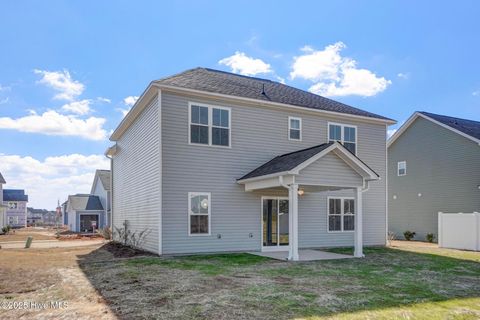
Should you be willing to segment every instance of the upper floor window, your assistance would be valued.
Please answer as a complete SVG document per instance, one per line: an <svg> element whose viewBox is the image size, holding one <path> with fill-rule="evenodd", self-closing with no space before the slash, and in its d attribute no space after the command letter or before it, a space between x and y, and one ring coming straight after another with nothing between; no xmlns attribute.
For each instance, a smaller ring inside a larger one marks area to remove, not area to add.
<svg viewBox="0 0 480 320"><path fill-rule="evenodd" d="M302 132L301 134L302 128L302 120L301 118L293 117L289 117L289 140L301 140L302 138Z"/></svg>
<svg viewBox="0 0 480 320"><path fill-rule="evenodd" d="M342 143L345 147L347 149L356 155L357 133L357 127L355 126L341 124L333 123L329 123L328 128L329 126L328 133L328 138L329 142L336 141Z"/></svg>
<svg viewBox="0 0 480 320"><path fill-rule="evenodd" d="M8 202L8 208L11 209L17 209L18 207L18 203L16 202Z"/></svg>
<svg viewBox="0 0 480 320"><path fill-rule="evenodd" d="M210 193L206 192L190 192L188 195L188 199L189 213L188 215L189 235L210 235Z"/></svg>
<svg viewBox="0 0 480 320"><path fill-rule="evenodd" d="M397 174L398 176L402 176L406 175L406 161L401 161L397 163Z"/></svg>
<svg viewBox="0 0 480 320"><path fill-rule="evenodd" d="M230 132L230 108L211 106L191 103L190 106L189 128L190 134L190 143L197 144L220 146L229 147L231 139Z"/></svg>

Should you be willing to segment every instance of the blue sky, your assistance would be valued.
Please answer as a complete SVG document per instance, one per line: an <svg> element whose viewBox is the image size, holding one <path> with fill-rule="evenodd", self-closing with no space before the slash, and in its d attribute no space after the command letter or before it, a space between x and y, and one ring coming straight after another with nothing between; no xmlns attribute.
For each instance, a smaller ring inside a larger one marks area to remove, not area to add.
<svg viewBox="0 0 480 320"><path fill-rule="evenodd" d="M178 1L169 4L151 1L4 1L0 3L0 148L0 170L7 181L6 187L25 188L30 195L31 205L52 208L69 193L88 192L95 168L109 166L101 154L110 144L107 137L120 121L131 103L152 80L198 66L209 67L283 81L290 85L322 94L351 105L395 119L402 123L415 109L480 120L480 44L478 34L480 27L480 3L473 1L440 2L414 1L334 1L327 2L277 1Z"/></svg>

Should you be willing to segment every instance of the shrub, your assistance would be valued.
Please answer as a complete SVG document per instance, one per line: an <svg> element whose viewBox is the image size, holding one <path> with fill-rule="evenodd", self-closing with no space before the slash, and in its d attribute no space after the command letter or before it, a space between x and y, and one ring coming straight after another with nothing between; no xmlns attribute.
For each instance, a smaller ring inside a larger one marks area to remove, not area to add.
<svg viewBox="0 0 480 320"><path fill-rule="evenodd" d="M394 239L395 241L396 236L394 232L389 231L387 236L388 244L391 245L391 243Z"/></svg>
<svg viewBox="0 0 480 320"><path fill-rule="evenodd" d="M435 235L432 233L428 233L426 236L426 240L431 243L435 240Z"/></svg>
<svg viewBox="0 0 480 320"><path fill-rule="evenodd" d="M123 228L119 228L115 227L114 237L114 241L119 242L126 246L129 246L135 249L140 249L141 246L145 240L145 239L150 232L150 230L146 229L143 230L138 232L133 232L129 229L127 227Z"/></svg>
<svg viewBox="0 0 480 320"><path fill-rule="evenodd" d="M102 229L97 229L96 232L100 235L107 240L111 240L112 238L112 232L110 228L108 227L106 227Z"/></svg>
<svg viewBox="0 0 480 320"><path fill-rule="evenodd" d="M414 232L412 232L408 230L403 233L403 234L406 240L408 241L412 240L415 237L416 233Z"/></svg>
<svg viewBox="0 0 480 320"><path fill-rule="evenodd" d="M5 226L4 226L1 231L2 231L3 234L9 234L10 230L11 230L11 226L9 225Z"/></svg>

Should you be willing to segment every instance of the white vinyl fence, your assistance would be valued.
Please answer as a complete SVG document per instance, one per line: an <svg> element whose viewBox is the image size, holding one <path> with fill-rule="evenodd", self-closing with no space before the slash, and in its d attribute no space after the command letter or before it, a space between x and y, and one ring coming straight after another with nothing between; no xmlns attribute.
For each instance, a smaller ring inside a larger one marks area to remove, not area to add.
<svg viewBox="0 0 480 320"><path fill-rule="evenodd" d="M480 213L476 212L472 213L445 213L439 212L438 217L438 241L439 247L460 249L469 250L480 251Z"/></svg>

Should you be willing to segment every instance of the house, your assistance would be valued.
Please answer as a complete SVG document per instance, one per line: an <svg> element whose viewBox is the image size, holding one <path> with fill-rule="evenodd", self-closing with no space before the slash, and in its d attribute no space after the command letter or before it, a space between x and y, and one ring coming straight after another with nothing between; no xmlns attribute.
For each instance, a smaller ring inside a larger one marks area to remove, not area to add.
<svg viewBox="0 0 480 320"><path fill-rule="evenodd" d="M57 218L56 213L55 211L51 211L44 209L37 209L29 207L27 207L27 225L30 226L38 225L53 226L57 224Z"/></svg>
<svg viewBox="0 0 480 320"><path fill-rule="evenodd" d="M355 245L355 256L361 257L363 245L385 245L387 225L386 202L386 130L393 120L273 81L204 68L196 68L151 83L109 138L116 143L105 152L111 160L113 228L127 228L131 233L148 232L141 247L156 254L182 254L208 252L256 251L285 251L291 260L299 260L299 248L314 248Z"/></svg>
<svg viewBox="0 0 480 320"><path fill-rule="evenodd" d="M19 228L26 227L27 223L27 211L28 195L26 195L24 190L8 189L3 189L3 204L7 205L6 214L6 223L13 228Z"/></svg>
<svg viewBox="0 0 480 320"><path fill-rule="evenodd" d="M480 212L480 122L425 112L415 112L388 141L388 185L389 229L399 237L407 230L417 233L415 239L424 239L428 233L433 233L436 237L438 224L438 212Z"/></svg>
<svg viewBox="0 0 480 320"><path fill-rule="evenodd" d="M74 232L91 233L97 229L105 227L105 211L98 196L87 194L77 194L75 195L70 195L67 200L66 209L67 221L69 229Z"/></svg>
<svg viewBox="0 0 480 320"><path fill-rule="evenodd" d="M110 216L111 209L110 186L110 178L111 180L110 170L96 170L95 175L90 194L98 196L103 207L105 212L105 226L110 226L111 217Z"/></svg>
<svg viewBox="0 0 480 320"><path fill-rule="evenodd" d="M8 206L3 203L3 184L7 183L6 182L4 178L0 172L0 232L2 231L2 227L3 229L7 224L6 213L6 209Z"/></svg>

